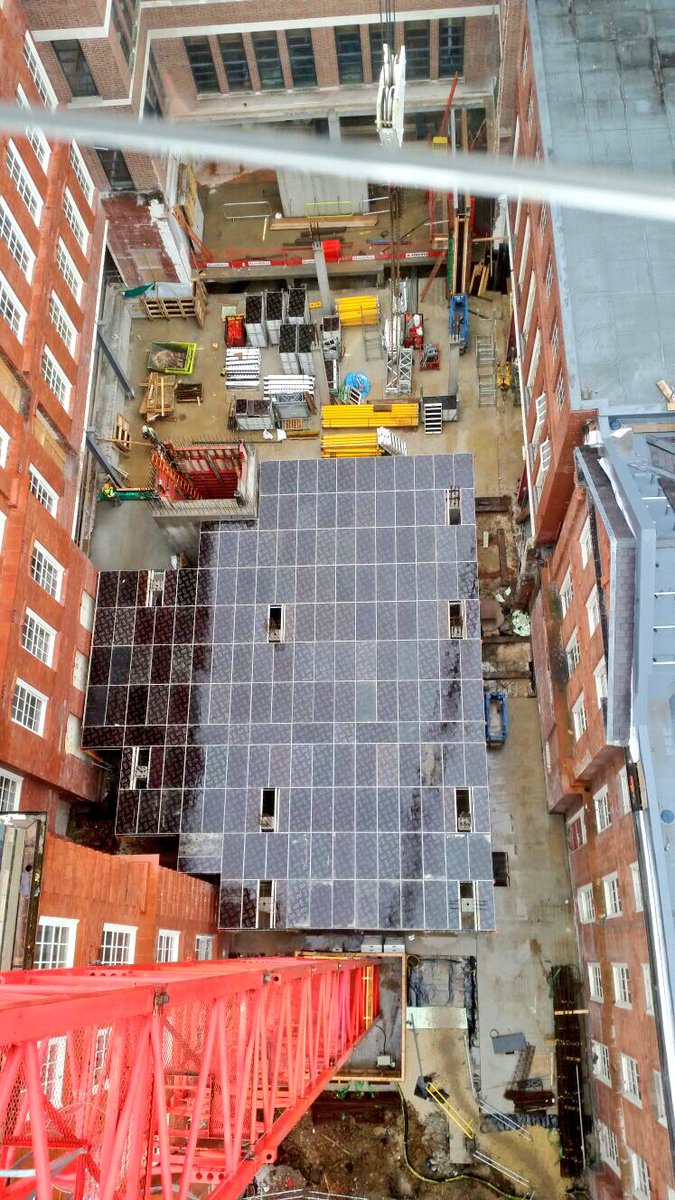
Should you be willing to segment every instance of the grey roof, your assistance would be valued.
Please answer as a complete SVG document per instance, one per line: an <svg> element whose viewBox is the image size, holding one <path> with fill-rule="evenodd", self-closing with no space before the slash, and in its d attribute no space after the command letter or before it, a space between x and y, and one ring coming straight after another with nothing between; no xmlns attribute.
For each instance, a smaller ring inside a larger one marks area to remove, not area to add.
<svg viewBox="0 0 675 1200"><path fill-rule="evenodd" d="M545 153L551 162L609 166L640 172L672 173L675 162L675 4L668 0L577 0L569 7L560 0L529 0L530 26ZM572 407L597 409L609 415L655 411L666 407L654 383L663 376L675 385L675 238L672 224L590 214L567 209L554 211L553 227L563 305L563 325L569 370Z"/></svg>

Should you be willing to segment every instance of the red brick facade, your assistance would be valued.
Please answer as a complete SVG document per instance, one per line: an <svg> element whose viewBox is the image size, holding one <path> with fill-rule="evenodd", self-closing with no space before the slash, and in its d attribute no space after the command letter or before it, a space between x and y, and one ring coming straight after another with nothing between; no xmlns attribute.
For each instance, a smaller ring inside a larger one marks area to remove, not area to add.
<svg viewBox="0 0 675 1200"><path fill-rule="evenodd" d="M104 215L77 152L66 146L34 137L3 139L0 151L0 196L5 204L0 241L0 267L6 296L0 320L0 424L4 447L0 459L0 523L5 524L1 547L0 614L0 666L3 702L0 717L0 771L11 776L3 802L11 809L19 799L22 808L56 813L59 801L75 797L96 798L100 783L99 769L79 754L78 724L82 714L89 640L87 605L96 595L96 571L72 540L78 497L82 440L89 395L99 276L103 251ZM14 95L19 86L31 107L42 105L30 67L47 99L45 79L30 39L25 41L18 3L8 0L0 11L0 31L6 95ZM17 679L45 698L41 733L37 733L11 720ZM30 574L36 544L55 562L61 579L58 588L44 588ZM35 629L47 626L51 650L24 649L27 608ZM67 202L83 246L79 245L63 206Z"/></svg>

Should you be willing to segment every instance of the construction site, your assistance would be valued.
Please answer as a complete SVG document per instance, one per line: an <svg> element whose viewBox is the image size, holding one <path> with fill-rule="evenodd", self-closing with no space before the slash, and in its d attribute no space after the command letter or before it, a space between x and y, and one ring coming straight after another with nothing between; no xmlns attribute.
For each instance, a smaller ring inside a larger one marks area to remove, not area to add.
<svg viewBox="0 0 675 1200"><path fill-rule="evenodd" d="M610 738L605 658L593 676L605 744L573 774L569 764L596 716L562 692L582 659L576 628L560 639L576 586L554 557L569 497L550 499L552 448L546 397L568 419L558 320L538 315L565 278L546 249L551 207L518 199L399 185L243 162L105 150L95 143L68 151L65 221L80 250L58 238L57 267L90 323L74 332L69 352L87 373L59 396L61 360L45 348L37 371L70 416L65 433L44 400L37 402L25 512L12 563L29 547L29 589L14 662L0 780L0 1200L234 1199L257 1196L394 1200L399 1198L673 1200L673 1188L636 1154L619 1148L594 1079L612 1085L596 1013L604 998L602 949L581 940L596 916L591 884L572 890L569 855L586 844L585 804L599 834L610 826L614 793L590 777L629 736ZM523 6L429 21L382 4L363 26L335 25L335 80L319 54L326 28L233 26L217 2L213 28L189 23L155 38L147 11L114 16L129 33L129 94L141 117L191 119L187 67L202 117L227 138L228 122L280 130L285 119L266 91L290 84L343 96L329 116L304 93L297 128L327 141L401 151L407 138L424 144L429 162L518 150L535 110L524 86L537 51ZM578 599L607 659L621 641L606 634L615 610L601 596L613 534L630 562L624 500L610 504L592 455L608 434L601 409L570 418L560 488L588 473L607 507L565 536L598 577ZM83 12L78 42L38 29L42 61L26 28L21 69L42 97L105 97ZM638 1006L628 949L610 944L604 988L619 1008ZM1 377L0 469L18 442L24 392ZM644 861L633 844L615 854L630 858L636 945ZM655 1050L651 1103L665 1138L669 1116ZM665 417L650 479L669 480ZM629 915L615 885L602 878L607 916ZM66 345L72 320L51 303L50 319ZM638 811L629 759L623 817ZM73 199L74 180L91 201L87 227ZM544 278L525 273L535 239ZM520 83L503 71L517 47ZM658 381L659 394L672 412L671 384ZM641 969L648 1015L652 976ZM64 525L50 542L47 518Z"/></svg>

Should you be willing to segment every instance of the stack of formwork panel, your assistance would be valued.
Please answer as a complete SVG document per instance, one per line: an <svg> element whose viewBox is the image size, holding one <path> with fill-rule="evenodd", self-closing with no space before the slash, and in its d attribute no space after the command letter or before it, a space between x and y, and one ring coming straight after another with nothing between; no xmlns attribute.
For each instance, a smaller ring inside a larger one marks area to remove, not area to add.
<svg viewBox="0 0 675 1200"><path fill-rule="evenodd" d="M339 386L339 362L342 354L340 322L339 317L335 315L331 315L324 318L321 325L321 339L322 353L329 393L333 395L337 393Z"/></svg>
<svg viewBox="0 0 675 1200"><path fill-rule="evenodd" d="M243 347L241 348L228 348L226 352L225 375L225 384L227 388L250 389L258 389L260 381L260 349L251 347Z"/></svg>
<svg viewBox="0 0 675 1200"><path fill-rule="evenodd" d="M264 382L264 398L270 402L279 421L296 418L305 419L311 411L315 411L314 398L315 382L313 376L303 375L283 375L279 376L266 376Z"/></svg>
<svg viewBox="0 0 675 1200"><path fill-rule="evenodd" d="M243 431L270 430L275 428L274 414L268 399L244 398L236 398L234 406L234 417L237 428Z"/></svg>
<svg viewBox="0 0 675 1200"><path fill-rule="evenodd" d="M251 293L246 296L245 311L245 321L248 344L254 347L266 347L268 343L267 329L264 310L264 294Z"/></svg>
<svg viewBox="0 0 675 1200"><path fill-rule="evenodd" d="M315 328L312 323L298 325L298 351L297 355L300 371L306 374L314 374L314 363L312 351L315 339Z"/></svg>
<svg viewBox="0 0 675 1200"><path fill-rule="evenodd" d="M287 291L278 291L268 290L265 294L265 316L269 345L275 345L279 344L280 329L282 324L286 319L286 312L288 297Z"/></svg>
<svg viewBox="0 0 675 1200"><path fill-rule="evenodd" d="M309 319L309 309L307 297L306 288L291 288L288 295L288 300L287 319L289 323L296 324L305 324Z"/></svg>
<svg viewBox="0 0 675 1200"><path fill-rule="evenodd" d="M279 350L283 373L292 375L300 373L297 350L298 336L298 324L281 324L280 331Z"/></svg>

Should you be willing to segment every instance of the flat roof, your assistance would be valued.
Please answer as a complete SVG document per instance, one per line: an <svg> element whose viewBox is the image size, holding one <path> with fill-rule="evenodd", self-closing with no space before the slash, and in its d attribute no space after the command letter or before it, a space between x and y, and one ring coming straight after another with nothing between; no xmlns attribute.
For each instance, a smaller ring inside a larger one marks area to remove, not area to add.
<svg viewBox="0 0 675 1200"><path fill-rule="evenodd" d="M202 525L198 568L165 573L160 605L147 608L147 573L105 573L100 580L82 744L123 751L116 827L119 833L179 835L179 868L221 878L221 926L255 928L258 880L275 881L275 927L379 930L460 930L460 883L475 882L476 926L492 930L494 915L472 460L470 454L409 457L261 463L258 523ZM132 787L133 747L151 748L146 786ZM261 832L261 791L276 788L276 830ZM471 789L471 829L457 831L456 789ZM284 641L268 642L269 605L284 605ZM464 636L450 638L448 603L464 605ZM446 490L456 487L461 523L448 524Z"/></svg>
<svg viewBox="0 0 675 1200"><path fill-rule="evenodd" d="M672 173L675 156L675 128L668 96L675 81L675 6L671 0L579 0L571 8L557 0L529 0L529 17L544 146L550 162L611 167L633 172ZM579 409L597 408L608 416L666 409L655 385L657 379L675 380L675 236L670 223L624 218L556 208L553 221L572 407Z"/></svg>

